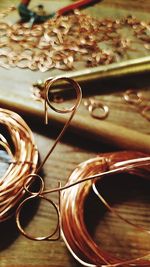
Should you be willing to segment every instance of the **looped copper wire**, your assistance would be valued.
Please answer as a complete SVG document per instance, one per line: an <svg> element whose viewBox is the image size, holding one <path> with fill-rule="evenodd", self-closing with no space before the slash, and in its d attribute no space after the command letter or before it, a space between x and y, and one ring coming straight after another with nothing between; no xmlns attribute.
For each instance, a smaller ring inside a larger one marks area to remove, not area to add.
<svg viewBox="0 0 150 267"><path fill-rule="evenodd" d="M98 180L103 179L109 174L115 174L124 172L135 174L141 177L149 179L149 175L150 157L147 157L147 155L140 153L127 151L129 152L125 152L105 154L82 163L75 169L69 178L67 185L71 187L63 191L61 195L61 224L62 236L69 250L76 260L85 266L90 267L96 267L100 266L107 267L132 266L136 266L141 267L146 266L150 266L150 260L146 259L150 257L150 253L147 253L146 255L129 260L122 260L117 258L113 256L97 245L89 234L86 227L83 214L84 212L85 202L92 187ZM148 231L139 226L138 226L127 220L126 222L140 230L145 231L150 235L150 231ZM112 209L109 205L107 207L107 203L101 196L101 199L106 207L110 209L115 215L120 216L119 214ZM88 180L85 182L86 177L91 177L91 180ZM76 181L76 185L72 189L72 184L75 184ZM99 173L99 177L96 178L96 174ZM77 184L77 182L83 181L84 182ZM122 161L119 161L121 157ZM125 220L124 218L121 219Z"/></svg>
<svg viewBox="0 0 150 267"><path fill-rule="evenodd" d="M23 185L26 192L30 194L32 196L38 196L43 192L44 188L44 182L40 175L39 175L35 173L31 174L30 173L27 177L26 175L26 179L24 185ZM31 184L36 180L37 182L37 178L39 180L41 184L38 192L34 192L29 189Z"/></svg>
<svg viewBox="0 0 150 267"><path fill-rule="evenodd" d="M46 191L44 191L44 183L42 178L37 174L41 169L47 160L67 128L77 109L81 101L82 95L81 89L78 83L77 83L73 80L69 78L63 77L59 77L61 78L48 79L45 83L45 105L47 104L55 111L61 113L71 113L71 114L60 133L56 139L55 142L49 151L40 165L36 170L35 173L27 175L25 180L24 183L24 187L25 191L29 193L31 196L24 200L18 207L16 211L16 221L18 228L23 235L30 239L35 240L56 240L59 238L52 238L57 231L58 230L60 230L59 225L60 225L59 210L60 206L59 209L56 204L51 200L43 196L44 195ZM58 220L57 223L56 227L53 233L47 236L41 237L35 237L27 233L23 228L20 221L20 214L23 207L27 202L33 199L38 197L46 200L55 208L57 215ZM62 80L67 81L72 85L76 92L76 101L73 107L63 110L58 109L52 106L49 99L49 91L54 83L58 81L58 80ZM30 186L36 179L40 180L41 184L40 188L38 192L33 192L30 190ZM59 194L59 200L60 198L60 190L61 186L59 183L59 187L53 191L53 190L50 192L56 192L56 190Z"/></svg>
<svg viewBox="0 0 150 267"><path fill-rule="evenodd" d="M93 180L103 178L107 175L115 174L123 172L133 173L142 177L149 178L149 173L150 157L144 154L136 152L121 152L108 155L104 155L90 160L79 165L74 171L70 177L68 183L62 187L60 186L56 188L45 190L42 182L42 185L37 193L30 191L27 183L25 187L31 196L22 202L19 206L16 213L16 221L19 229L22 233L24 235L30 239L35 240L49 240L56 232L60 227L63 238L68 248L72 254L82 265L90 267L102 266L105 267L115 267L124 265L131 266L149 266L149 260L144 259L150 255L150 253L141 257L135 259L122 261L110 255L101 248L96 245L86 230L83 214L85 200L89 192L93 185ZM70 117L52 147L39 167L36 171L36 174L41 169L51 153L70 122L81 100L81 93L79 85L69 78L56 78L52 79L50 78L45 83L46 90L45 93L46 98L45 101L45 105L48 104L55 111L62 113L72 112ZM27 202L37 197L42 198L50 202L56 210L58 217L57 225L54 232L48 236L40 237L35 237L25 232L20 222L20 214L23 207ZM76 91L77 95L77 100L75 105L71 108L63 110L58 109L52 106L48 97L52 84L60 79L63 79L71 84ZM52 201L43 196L53 192L61 192L61 209L56 206ZM137 226L128 221L128 223L137 227ZM122 161L118 160L121 156ZM26 179L31 177L30 174ZM42 181L40 176L37 177ZM61 213L59 218L59 212Z"/></svg>
<svg viewBox="0 0 150 267"><path fill-rule="evenodd" d="M33 135L30 129L25 122L19 115L14 112L4 109L0 109L0 124L6 128L7 133L10 137L12 141L12 145L11 146L9 140L1 134L1 144L10 156L12 160L9 162L9 166L6 172L0 180L0 222L6 220L14 214L16 206L20 201L25 193L23 186L25 180L27 175L34 173L37 167L38 161L38 151L34 139Z"/></svg>
<svg viewBox="0 0 150 267"><path fill-rule="evenodd" d="M7 36L5 43L0 39L0 47L5 45L10 47L12 51L15 51L16 43L19 49L27 47L33 49L34 54L38 54L42 50L45 56L49 50L49 57L53 62L47 66L43 66L34 61L34 56L31 60L35 62L33 67L31 63L25 68L29 68L32 70L38 69L43 72L55 68L65 70L70 70L76 67L76 63L80 61L86 67L95 67L101 65L107 65L112 63L121 61L126 59L128 51L135 51L133 44L135 43L141 47L141 57L144 47L144 55L148 55L149 45L149 22L140 21L131 16L130 21L128 16L124 18L115 20L116 19L97 19L85 14L77 13L75 10L74 14L67 16L57 16L54 18L48 20L40 25L36 24L31 27L26 23L8 25L4 22L0 22L0 37ZM127 38L122 34L125 28L130 31L131 38ZM101 42L105 43L104 48L101 47ZM135 58L133 54L131 58ZM4 67L4 65L0 64Z"/></svg>
<svg viewBox="0 0 150 267"><path fill-rule="evenodd" d="M70 122L70 121L74 115L74 114L78 107L80 103L82 98L82 94L81 89L78 83L73 80L73 79L65 77L59 77L57 78L51 79L51 78L46 81L45 84L45 89L46 87L45 93L45 107L46 123L48 122L47 115L47 106L46 104L48 104L51 109L58 113L64 114L72 112L71 116L67 123L67 127ZM55 82L60 81L58 80L66 81L70 84L72 85L73 89L75 89L76 93L76 100L75 104L71 107L70 108L62 109L57 108L52 105L49 99L49 93L52 86Z"/></svg>
<svg viewBox="0 0 150 267"><path fill-rule="evenodd" d="M50 108L56 112L63 114L70 113L71 113L70 117L69 118L66 122L62 130L56 139L54 144L51 148L47 154L45 158L39 167L37 171L38 172L43 166L47 160L64 133L69 125L80 103L82 98L82 92L80 87L78 83L73 80L73 79L65 77L60 77L56 78L53 78L47 79L45 83L45 99L44 103L45 109L45 121L46 125L48 123L48 119L47 104L48 104ZM55 108L51 103L49 99L49 92L51 89L53 84L59 80L63 80L68 82L72 85L76 92L76 101L74 105L70 108L62 109Z"/></svg>
<svg viewBox="0 0 150 267"><path fill-rule="evenodd" d="M50 199L38 194L39 195L34 195L34 193L32 193L32 195L24 200L18 207L17 210L16 217L16 221L18 228L23 235L29 239L36 241L43 241L45 240L50 241L54 241L58 239L58 238L51 239L56 234L59 229L59 210L56 204ZM20 214L25 204L34 199L37 198L37 197L47 201L49 204L53 206L56 212L57 216L57 221L56 226L53 232L49 234L46 236L35 237L32 235L27 233L23 228L20 221Z"/></svg>

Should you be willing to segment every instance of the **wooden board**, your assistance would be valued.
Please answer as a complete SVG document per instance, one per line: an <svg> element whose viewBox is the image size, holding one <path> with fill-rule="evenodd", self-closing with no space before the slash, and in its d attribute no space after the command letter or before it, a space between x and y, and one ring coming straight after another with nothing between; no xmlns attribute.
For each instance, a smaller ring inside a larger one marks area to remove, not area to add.
<svg viewBox="0 0 150 267"><path fill-rule="evenodd" d="M46 186L46 189L55 187L60 179L64 185L69 175L79 163L95 156L99 153L104 152L116 151L119 149L137 149L136 144L140 150L150 152L150 122L140 115L139 109L127 104L123 100L123 93L126 89L131 88L143 91L146 98L150 98L150 81L149 74L144 73L140 75L131 75L127 77L100 80L93 83L81 83L83 91L84 98L70 128L67 133L43 168L43 175ZM60 116L55 114L49 110L49 126L44 126L44 114L43 104L35 101L32 97L31 88L32 83L40 79L44 80L51 76L55 76L60 73L55 70L47 73L33 72L29 70L22 70L17 68L7 70L0 67L0 103L1 107L9 108L20 113L30 126L33 131L39 149L41 160L42 160L55 139L65 120L64 115ZM20 235L16 227L14 218L9 221L0 224L0 267L71 267L81 266L73 258L68 251L62 239L57 242L33 242ZM101 208L94 207L94 214L100 213L100 217L95 219L100 223L89 222L92 226L90 229L97 243L102 245L105 249L113 253L117 256L125 258L138 256L149 251L149 237L143 233L137 233L136 229L132 229L127 224L123 224L107 211L105 214ZM149 192L149 183L134 179L132 183L129 177L124 177L124 182L119 184L116 188L116 181L122 181L122 177L115 177L115 182L111 181L109 185L103 185L111 200L111 196L110 191L117 196L116 202L114 204L123 216L128 216L128 219L141 223L145 228L149 229L149 213L150 209ZM45 202L41 202L36 208L30 209L26 215L27 225L29 231L35 230L37 235L53 230L56 222L56 218L52 209L47 206ZM100 5L107 14L112 14L112 12L124 14L136 11L141 16L149 17L150 5L150 1L138 1L104 0ZM110 110L109 115L104 121L95 120L91 118L83 103L89 96L93 96L109 106ZM45 0L44 4L53 11L61 4L59 2ZM6 7L13 2L0 0L0 7ZM93 215L93 206L89 206L89 216L88 221ZM57 195L53 194L52 198L57 202ZM71 1L61 1L62 6ZM32 5L42 2L33 0ZM129 193L131 186L133 190L133 196ZM64 104L72 103L72 100L67 100ZM127 194L122 194L122 187ZM16 5L20 1L14 1ZM90 12L94 12L92 8Z"/></svg>

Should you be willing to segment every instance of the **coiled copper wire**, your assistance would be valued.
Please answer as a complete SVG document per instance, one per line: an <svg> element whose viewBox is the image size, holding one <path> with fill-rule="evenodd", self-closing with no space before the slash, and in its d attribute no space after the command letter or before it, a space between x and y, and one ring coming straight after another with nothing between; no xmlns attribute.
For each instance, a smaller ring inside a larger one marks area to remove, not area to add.
<svg viewBox="0 0 150 267"><path fill-rule="evenodd" d="M92 238L88 232L85 224L84 217L85 202L88 196L91 189L95 184L97 180L90 180L77 184L73 188L71 185L79 182L89 177L93 176L101 172L103 179L106 174L113 172L113 173L124 172L135 174L141 177L148 178L149 180L149 166L144 164L144 158L142 159L140 158L145 156L145 162L150 163L150 157L146 158L146 155L136 152L127 152L113 153L111 154L99 156L82 163L75 169L69 178L67 185L68 189L64 190L61 195L61 222L62 236L68 248L74 257L83 265L88 267L105 266L109 267L126 266L136 266L140 267L145 266L150 266L150 260L148 260L148 256L150 259L150 253L141 257L135 259L129 260L122 260L115 257L111 255L102 248L95 243ZM145 229L143 229L139 226L133 224L126 220L126 222L134 226L142 231L150 232ZM136 165L133 165L143 160L143 166L137 167L135 168ZM103 200L104 205L113 211L104 199ZM117 216L121 217L122 220L124 220L120 215L116 213ZM101 199L103 198L97 193Z"/></svg>
<svg viewBox="0 0 150 267"><path fill-rule="evenodd" d="M13 214L17 204L19 203L23 196L25 192L23 185L27 175L30 173L34 173L37 167L38 159L38 151L34 139L33 135L30 129L22 118L17 114L9 110L3 109L0 108L0 125L5 128L8 138L11 139L12 145L8 139L1 134L0 137L0 144L6 151L9 155L11 157L11 161L9 162L9 166L5 174L0 179L0 222L8 219Z"/></svg>
<svg viewBox="0 0 150 267"><path fill-rule="evenodd" d="M96 244L88 232L85 224L84 217L85 202L92 188L99 198L109 210L124 221L140 230L149 234L149 231L139 226L134 224L128 220L123 218L120 214L113 210L97 190L96 185L96 181L109 175L126 172L130 174L135 174L140 177L149 179L150 165L150 156L137 152L132 152L130 151L106 154L101 155L80 164L72 173L66 185L61 187L61 184L56 188L45 190L43 179L38 174L38 172L43 166L68 126L81 100L81 93L79 85L71 79L61 77L63 78L48 79L45 83L45 115L47 115L47 104L55 111L59 113L65 113L72 112L69 118L58 137L41 164L33 174L31 173L27 175L23 185L25 190L31 195L21 202L16 211L16 223L21 233L28 238L32 240L57 240L58 238L54 239L53 236L59 228L62 236L66 245L76 260L80 262L83 266L92 267L99 267L97 266L105 267L134 266L139 267L146 266L150 266L150 253L135 259L127 260L121 260L111 255ZM46 236L35 237L27 233L23 228L21 224L20 219L22 209L27 202L37 197L45 200L52 204L56 211L58 220L54 232ZM73 87L76 90L77 100L74 106L70 108L61 110L52 106L48 97L52 84L60 79L69 82ZM59 192L59 207L52 201L46 198L45 195L53 192ZM35 179L39 179L42 185L37 193L30 191L30 185Z"/></svg>

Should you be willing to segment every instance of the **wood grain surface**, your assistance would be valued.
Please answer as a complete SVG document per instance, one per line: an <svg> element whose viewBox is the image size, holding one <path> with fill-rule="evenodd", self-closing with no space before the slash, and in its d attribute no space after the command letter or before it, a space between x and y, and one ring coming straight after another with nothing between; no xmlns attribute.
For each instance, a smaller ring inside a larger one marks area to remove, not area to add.
<svg viewBox="0 0 150 267"><path fill-rule="evenodd" d="M72 125L56 148L53 153L44 166L42 173L45 183L46 189L52 188L56 186L60 179L64 186L71 172L75 169L78 164L103 152L111 152L121 150L126 148L113 140L97 134L94 135L94 130L89 131L90 126L84 129L78 123L81 118L91 125L101 125L102 121L91 119L89 114L83 103L86 98L93 96L109 106L109 115L105 121L115 126L120 126L134 131L135 139L139 132L149 140L150 128L150 122L143 117L138 108L128 104L123 101L123 92L130 88L142 91L145 96L150 99L150 73L110 79L105 79L92 84L83 84L83 99L81 105L75 118L75 124ZM49 122L48 126L44 126L43 105L33 100L31 94L31 84L38 79L44 80L50 76L54 76L58 74L57 69L47 73L33 72L29 70L13 69L7 70L0 67L0 103L1 107L9 108L20 113L29 125L34 133L35 139L39 149L40 158L42 160L54 142L58 133L62 127L63 121L56 119L51 120L49 115ZM10 220L0 224L0 267L74 267L81 266L73 258L68 251L62 239L56 242L37 242L29 240L22 236L18 231L15 222L15 217ZM108 251L119 257L125 258L138 256L148 252L150 249L150 237L147 235L136 230L118 219L112 214L106 211L99 202L98 205L88 202L85 216L89 231L97 243L101 245ZM103 184L103 192L108 199L119 212L125 217L149 229L150 225L150 206L149 181L145 181L136 177L120 175ZM26 225L26 230L36 235L43 235L53 231L56 223L56 216L54 210L43 201L39 202L33 203L26 209L24 217ZM106 0L98 5L108 14L127 14L135 11L142 18L144 13L147 20L150 12L150 1L140 1ZM48 10L55 11L59 6L63 6L71 1L51 1L45 0L44 3ZM1 10L11 5L12 1L7 1L1 0L0 5ZM16 17L16 12L6 18L15 21ZM58 194L53 194L50 198L57 202L58 198ZM42 2L33 0L31 4L32 7ZM73 101L66 98L65 105L72 104ZM127 146L130 150L135 149L130 142ZM13 1L13 3L17 5L20 1ZM94 12L92 7L90 13Z"/></svg>

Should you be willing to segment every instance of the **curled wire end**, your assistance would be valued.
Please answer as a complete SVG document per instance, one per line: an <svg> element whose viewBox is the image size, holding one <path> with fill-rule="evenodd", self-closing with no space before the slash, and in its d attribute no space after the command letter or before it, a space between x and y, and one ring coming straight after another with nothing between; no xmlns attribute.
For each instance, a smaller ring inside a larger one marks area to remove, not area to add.
<svg viewBox="0 0 150 267"><path fill-rule="evenodd" d="M80 103L82 98L82 92L80 87L78 83L73 80L73 79L65 77L60 77L56 78L51 78L47 80L46 79L45 86L45 114L47 118L47 109L46 107L48 103L48 105L52 110L58 113L64 114L73 112L72 113L71 118L72 118ZM63 109L55 108L57 107L53 106L50 100L49 95L50 92L54 83L57 83L57 81L64 81L68 83L72 86L76 93L76 101L74 105L72 107ZM70 123L70 120L67 122Z"/></svg>
<svg viewBox="0 0 150 267"><path fill-rule="evenodd" d="M65 77L60 77L56 78L50 78L46 80L45 85L45 92L44 90L45 97L44 101L45 119L46 125L48 122L48 115L47 104L51 109L57 113L65 114L70 113L71 113L70 117L69 117L60 133L56 139L53 145L50 149L45 158L39 167L37 171L38 173L43 166L49 157L52 152L63 135L68 127L77 109L80 104L82 97L82 92L80 87L78 83L73 80L73 79ZM53 106L49 98L49 93L53 86L55 82L60 81L60 80L63 81L67 82L75 89L76 95L76 99L75 103L72 107L64 109L60 109Z"/></svg>
<svg viewBox="0 0 150 267"><path fill-rule="evenodd" d="M51 200L43 196L45 194L44 187L44 183L42 178L38 174L41 169L42 168L52 152L60 139L69 125L69 124L75 113L81 101L82 95L81 89L78 83L77 83L73 80L69 78L63 77L60 78L48 79L45 83L45 112L46 122L48 117L47 114L47 105L56 112L64 114L65 113L71 113L70 117L69 118L66 122L62 130L56 139L53 145L38 168L37 168L35 173L29 173L26 177L26 179L23 185L24 187L24 191L25 191L30 194L30 196L22 202L20 204L16 212L16 221L18 228L23 235L30 239L35 240L55 240L59 238L53 238L58 229L60 231L59 224L60 226L59 209L55 203ZM35 237L27 233L23 228L21 224L20 219L21 211L25 204L35 198L39 198L43 199L47 201L55 208L57 215L58 220L57 223L56 228L53 233L47 236L39 237ZM53 84L59 80L62 80L67 82L72 85L76 92L76 101L74 105L70 108L67 108L62 110L54 107L51 103L49 97L49 92ZM35 192L33 192L30 188L35 179L36 181L38 179L40 182L40 186L39 191ZM49 190L52 192L59 192L59 200L60 198L61 185L59 185L59 187L53 190Z"/></svg>
<svg viewBox="0 0 150 267"><path fill-rule="evenodd" d="M44 187L44 182L41 176L37 174L29 174L26 178L26 180L24 184L24 188L25 190L29 195L29 197L28 197L21 202L16 211L16 223L19 230L25 237L31 240L38 241L45 241L43 240L51 241L55 241L59 239L60 237L60 195L59 188L61 188L61 183L59 182L58 186L59 202L57 206L51 199L50 199L44 196L43 197ZM25 205L30 202L38 198L39 198L48 202L49 205L53 207L55 211L57 216L57 220L55 228L52 233L47 234L49 235L43 236L34 236L34 235L27 232L22 225L21 220L21 212L22 212ZM33 192L30 188L30 187L34 182L35 181L37 182L38 179L40 182L39 190L37 192Z"/></svg>

